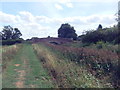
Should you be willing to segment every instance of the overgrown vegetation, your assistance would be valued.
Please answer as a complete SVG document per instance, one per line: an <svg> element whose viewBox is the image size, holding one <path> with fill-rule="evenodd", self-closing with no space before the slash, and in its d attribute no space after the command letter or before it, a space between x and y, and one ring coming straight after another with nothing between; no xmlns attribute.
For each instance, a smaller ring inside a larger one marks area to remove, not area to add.
<svg viewBox="0 0 120 90"><path fill-rule="evenodd" d="M22 45L14 45L10 46L2 46L1 52L2 56L2 65L1 63L2 67L3 72L4 70L7 66L7 65L9 62L15 55L22 47Z"/></svg>
<svg viewBox="0 0 120 90"><path fill-rule="evenodd" d="M119 31L118 26L114 26L116 27L108 28L100 29L89 31L87 31L85 35L80 36L83 43L96 43L100 41L107 42L114 44L119 44L120 42L120 29Z"/></svg>
<svg viewBox="0 0 120 90"><path fill-rule="evenodd" d="M119 74L120 74L118 70L119 66L118 61L119 60L118 53L114 52L110 50L104 49L98 49L92 48L94 49L86 48L80 47L82 48L67 47L69 46L56 45L48 43L46 43L46 45L53 48L53 50L56 50L61 52L63 54L60 56L66 57L69 61L73 61L71 62L77 63L81 66L82 65L87 67L87 70L91 72L96 78L101 79L110 83L115 87L119 87L119 83L117 82L120 82L118 78L119 78Z"/></svg>
<svg viewBox="0 0 120 90"><path fill-rule="evenodd" d="M51 48L40 43L41 44L33 44L34 48L34 49L36 52L39 58L42 62L44 67L47 68L47 69L52 77L53 77L53 81L57 84L58 87L62 87L67 88L67 87L72 88L97 88L108 87L112 87L111 84L106 83L108 82L103 82L102 80L100 81L92 75L90 71L87 70L87 67L83 66L79 66L79 65L75 63L70 61L70 57L67 57L63 56L63 54L57 50Z"/></svg>

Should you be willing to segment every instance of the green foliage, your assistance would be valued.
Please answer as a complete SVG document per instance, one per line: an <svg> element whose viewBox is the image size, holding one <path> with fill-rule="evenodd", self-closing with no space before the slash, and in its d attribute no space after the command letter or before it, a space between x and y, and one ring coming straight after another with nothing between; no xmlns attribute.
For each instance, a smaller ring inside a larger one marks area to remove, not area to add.
<svg viewBox="0 0 120 90"><path fill-rule="evenodd" d="M99 23L98 30L102 29L102 25L100 24Z"/></svg>
<svg viewBox="0 0 120 90"><path fill-rule="evenodd" d="M98 29L100 30L87 31L85 35L84 36L83 35L81 39L83 43L96 43L100 41L107 42L111 43L116 44L120 43L120 30L116 27L118 26L111 28Z"/></svg>
<svg viewBox="0 0 120 90"><path fill-rule="evenodd" d="M65 23L67 24L62 24L60 28L58 30L58 37L65 38L73 38L75 41L77 38L77 34L76 34L73 26L72 28L69 24Z"/></svg>
<svg viewBox="0 0 120 90"><path fill-rule="evenodd" d="M97 48L100 49L104 47L105 45L106 44L102 41L100 41L95 44L97 44Z"/></svg>
<svg viewBox="0 0 120 90"><path fill-rule="evenodd" d="M19 28L12 28L12 27L8 25L9 26L4 26L3 30L0 32L0 41L1 39L0 43L3 45L12 45L16 43L21 43L23 39L19 37L22 36L21 32L17 29Z"/></svg>
<svg viewBox="0 0 120 90"><path fill-rule="evenodd" d="M120 9L118 12L117 22L118 20L118 27L120 30Z"/></svg>
<svg viewBox="0 0 120 90"><path fill-rule="evenodd" d="M4 40L0 41L1 44L4 45L12 45L18 43L22 43L23 39L17 39L15 40Z"/></svg>
<svg viewBox="0 0 120 90"><path fill-rule="evenodd" d="M104 40L105 37L103 33L99 30L100 31L87 31L86 35L83 37L82 38L82 42L87 43L95 43L99 41Z"/></svg>
<svg viewBox="0 0 120 90"><path fill-rule="evenodd" d="M2 33L1 31L2 39L5 40L17 39L21 38L19 37L22 36L21 32L17 29L19 28L12 28L12 27L8 25L9 26L4 26Z"/></svg>

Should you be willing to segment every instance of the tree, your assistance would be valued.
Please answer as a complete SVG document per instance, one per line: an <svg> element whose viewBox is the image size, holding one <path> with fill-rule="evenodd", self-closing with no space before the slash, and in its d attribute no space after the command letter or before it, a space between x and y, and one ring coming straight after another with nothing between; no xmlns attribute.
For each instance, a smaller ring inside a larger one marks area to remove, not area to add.
<svg viewBox="0 0 120 90"><path fill-rule="evenodd" d="M102 25L100 24L99 23L98 30L102 30Z"/></svg>
<svg viewBox="0 0 120 90"><path fill-rule="evenodd" d="M85 43L95 43L99 41L104 41L105 39L105 35L101 32L96 30L94 31L87 31L87 32L82 38L82 42Z"/></svg>
<svg viewBox="0 0 120 90"><path fill-rule="evenodd" d="M21 32L17 29L19 28L14 28L14 33L13 31L12 39L17 39L21 37L19 36L22 36Z"/></svg>
<svg viewBox="0 0 120 90"><path fill-rule="evenodd" d="M19 28L12 28L9 24L8 26L4 26L4 27L1 33L2 35L2 39L5 40L19 39L20 37L21 36L22 36L21 32L17 29Z"/></svg>
<svg viewBox="0 0 120 90"><path fill-rule="evenodd" d="M120 9L118 12L118 27L120 30Z"/></svg>
<svg viewBox="0 0 120 90"><path fill-rule="evenodd" d="M118 31L116 36L118 37L115 39L115 43L118 44L119 43L120 45L120 0L118 3L118 13L116 13L117 17L116 19L118 23L117 27Z"/></svg>
<svg viewBox="0 0 120 90"><path fill-rule="evenodd" d="M2 40L2 33L0 31L0 40Z"/></svg>
<svg viewBox="0 0 120 90"><path fill-rule="evenodd" d="M75 41L77 38L77 34L75 33L76 31L75 32L74 27L70 26L67 22L66 24L62 24L60 28L58 30L58 37L65 38L73 38Z"/></svg>
<svg viewBox="0 0 120 90"><path fill-rule="evenodd" d="M4 40L13 39L11 38L12 36L13 28L10 26L4 26L2 33L2 39Z"/></svg>

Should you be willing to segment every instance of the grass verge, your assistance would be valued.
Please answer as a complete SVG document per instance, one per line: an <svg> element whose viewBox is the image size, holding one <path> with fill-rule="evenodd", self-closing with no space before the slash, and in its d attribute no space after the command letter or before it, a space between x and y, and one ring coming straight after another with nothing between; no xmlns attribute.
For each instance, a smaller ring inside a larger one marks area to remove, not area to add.
<svg viewBox="0 0 120 90"><path fill-rule="evenodd" d="M67 60L69 59L60 55L63 55L58 52L60 51L56 51L52 49L51 48L46 46L43 44L33 44L34 49L36 52L39 58L42 62L44 67L47 68L47 69L53 78L54 83L56 83L58 87L71 88L97 88L112 87L109 85L104 85L106 84L102 82L96 78L89 72L87 71L86 67L80 66L74 63L69 60ZM60 58L61 57L63 58Z"/></svg>

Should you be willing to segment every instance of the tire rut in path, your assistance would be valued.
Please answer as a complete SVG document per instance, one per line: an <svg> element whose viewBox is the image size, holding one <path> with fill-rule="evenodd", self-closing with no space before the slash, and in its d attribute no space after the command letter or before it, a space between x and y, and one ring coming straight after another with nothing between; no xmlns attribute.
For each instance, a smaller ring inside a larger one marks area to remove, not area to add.
<svg viewBox="0 0 120 90"><path fill-rule="evenodd" d="M19 88L24 88L25 87L24 84L26 73L25 68L27 68L27 59L26 61L25 57L22 56L21 59L23 61L23 65L18 65L22 67L23 67L24 70L15 70L18 72L18 76L17 80L18 80L15 84L16 87Z"/></svg>
<svg viewBox="0 0 120 90"><path fill-rule="evenodd" d="M24 83L25 77L24 79L25 74L25 70L20 70L16 72L20 73L19 74L18 81L15 83L17 88L23 88L24 87Z"/></svg>
<svg viewBox="0 0 120 90"><path fill-rule="evenodd" d="M27 44L25 44L21 50L21 52L17 55L20 57L17 57L17 60L21 61L19 63L15 63L16 65L15 71L17 72L17 78L15 80L14 84L16 88L45 88L43 87L47 88L54 87L53 82L52 84L51 78L44 68L43 68L41 63L40 62L38 58L34 52L33 47L31 45Z"/></svg>

